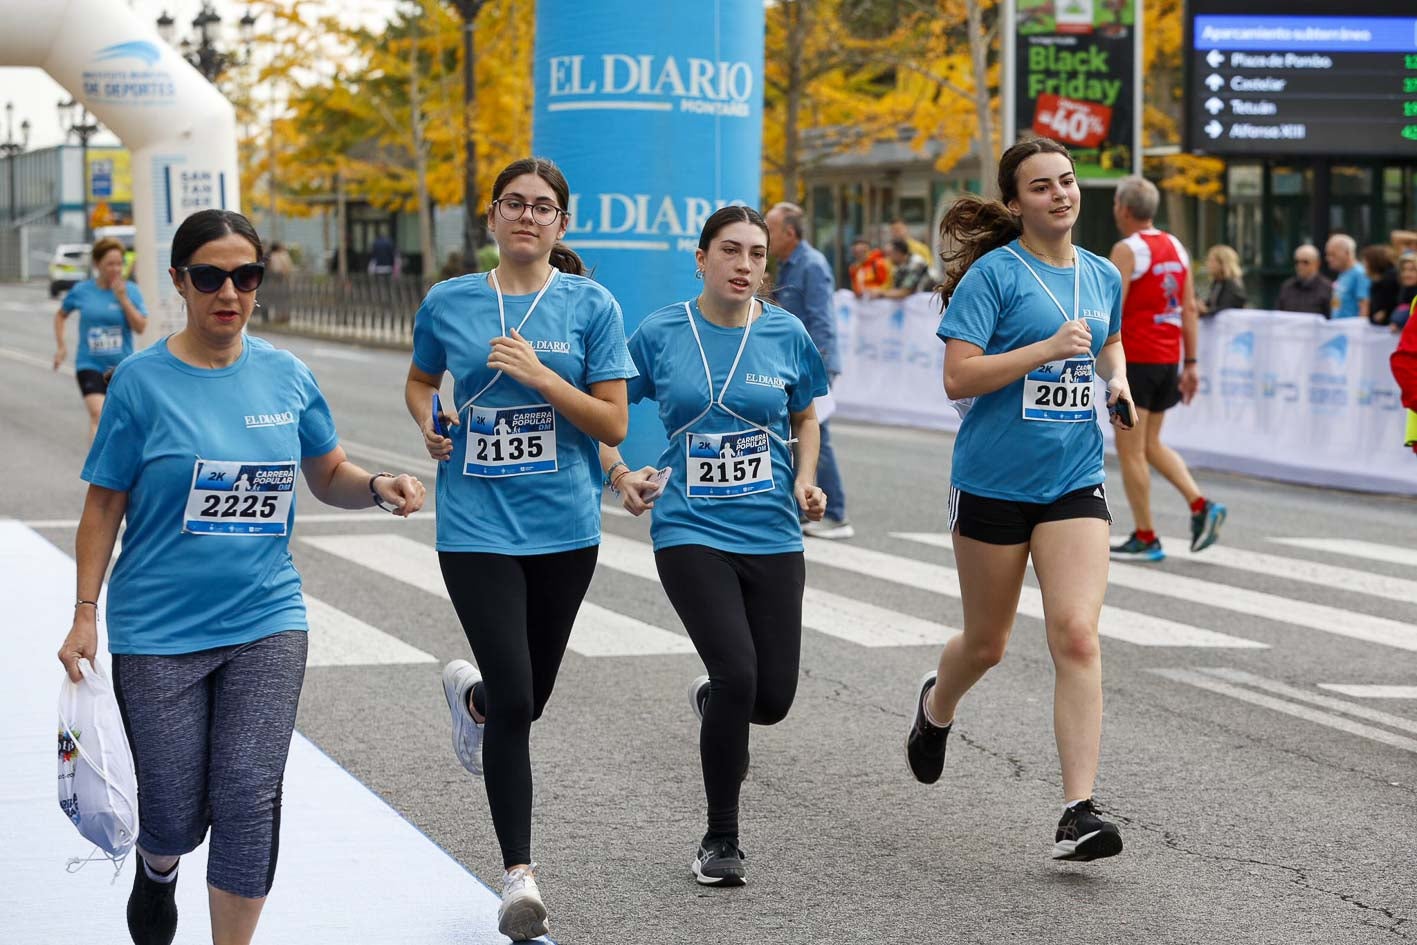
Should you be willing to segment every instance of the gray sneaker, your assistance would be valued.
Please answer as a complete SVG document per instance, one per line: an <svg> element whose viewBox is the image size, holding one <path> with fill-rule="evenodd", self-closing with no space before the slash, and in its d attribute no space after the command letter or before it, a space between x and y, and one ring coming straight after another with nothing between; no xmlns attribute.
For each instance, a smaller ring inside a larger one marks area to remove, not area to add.
<svg viewBox="0 0 1417 945"><path fill-rule="evenodd" d="M854 528L847 520L839 520L828 516L817 522L805 522L802 527L803 534L812 537L831 540L842 540L854 537Z"/></svg>
<svg viewBox="0 0 1417 945"><path fill-rule="evenodd" d="M708 675L701 675L691 681L688 691L688 695L692 710L697 719L702 723L704 715L705 706L708 698L710 681Z"/></svg>
<svg viewBox="0 0 1417 945"><path fill-rule="evenodd" d="M446 666L442 674L443 688L452 719L452 741L455 753L463 767L471 774L481 776L483 772L482 759L482 744L485 726L474 721L468 707L468 698L473 686L481 680L479 670L466 660L454 660Z"/></svg>

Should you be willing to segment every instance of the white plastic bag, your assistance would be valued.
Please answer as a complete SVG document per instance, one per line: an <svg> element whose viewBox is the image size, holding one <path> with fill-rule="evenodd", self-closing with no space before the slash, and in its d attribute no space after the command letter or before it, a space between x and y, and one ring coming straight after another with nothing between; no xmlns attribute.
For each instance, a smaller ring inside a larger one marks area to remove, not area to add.
<svg viewBox="0 0 1417 945"><path fill-rule="evenodd" d="M138 826L137 795L134 765L113 688L109 679L85 659L78 660L82 679L77 685L65 675L58 702L58 804L83 837L94 843L118 870L136 842ZM70 870L86 861L70 860Z"/></svg>

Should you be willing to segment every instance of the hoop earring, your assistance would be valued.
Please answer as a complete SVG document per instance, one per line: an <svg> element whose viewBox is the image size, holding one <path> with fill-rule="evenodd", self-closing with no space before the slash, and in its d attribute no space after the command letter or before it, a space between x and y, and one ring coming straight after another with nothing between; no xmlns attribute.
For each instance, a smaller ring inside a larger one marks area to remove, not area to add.
<svg viewBox="0 0 1417 945"><path fill-rule="evenodd" d="M701 268L696 268L694 275L695 279L702 280L704 275L704 270Z"/></svg>

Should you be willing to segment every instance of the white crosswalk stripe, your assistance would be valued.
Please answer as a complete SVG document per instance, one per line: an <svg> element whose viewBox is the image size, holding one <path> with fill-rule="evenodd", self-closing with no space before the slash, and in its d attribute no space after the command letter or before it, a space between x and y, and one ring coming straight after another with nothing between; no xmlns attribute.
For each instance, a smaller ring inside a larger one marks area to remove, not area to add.
<svg viewBox="0 0 1417 945"><path fill-rule="evenodd" d="M1370 560L1417 567L1417 549L1351 539L1309 538L1269 538L1271 542L1295 547Z"/></svg>
<svg viewBox="0 0 1417 945"><path fill-rule="evenodd" d="M341 610L307 594L305 598L310 635L307 662L308 666L340 666L436 662L435 658Z"/></svg>
<svg viewBox="0 0 1417 945"><path fill-rule="evenodd" d="M1417 651L1417 627L1394 620L1190 577L1159 568L1112 562L1109 573L1109 584L1165 597L1180 599L1196 605L1223 609L1350 638L1406 650ZM896 537L940 547L949 547L949 536L936 533L896 533Z"/></svg>
<svg viewBox="0 0 1417 945"><path fill-rule="evenodd" d="M1187 538L1162 537L1168 557L1207 566L1227 568L1297 581L1311 585L1361 593L1409 604L1417 604L1417 581L1389 576L1323 562L1318 562L1216 545L1199 552L1190 552Z"/></svg>
<svg viewBox="0 0 1417 945"><path fill-rule="evenodd" d="M1319 688L1356 698L1383 699L1417 699L1417 686L1409 685L1353 684L1328 684L1320 683Z"/></svg>
<svg viewBox="0 0 1417 945"><path fill-rule="evenodd" d="M809 540L806 545L807 562L848 570L873 578L955 598L960 597L958 573L953 569L907 557L840 543ZM1104 605L1099 626L1100 635L1143 646L1170 647L1263 648L1268 644L1123 609ZM1024 586L1020 597L1019 614L1038 619L1044 618L1041 593L1035 588Z"/></svg>
<svg viewBox="0 0 1417 945"><path fill-rule="evenodd" d="M436 552L433 547L400 535L387 534L314 536L302 538L302 543L448 600ZM575 652L587 657L612 657L694 653L693 645L686 636L674 633L585 601L581 608L568 646Z"/></svg>
<svg viewBox="0 0 1417 945"><path fill-rule="evenodd" d="M803 593L803 627L866 647L886 647L941 644L957 631L941 624L808 586ZM598 564L658 583L658 576L650 544L606 533L603 537Z"/></svg>

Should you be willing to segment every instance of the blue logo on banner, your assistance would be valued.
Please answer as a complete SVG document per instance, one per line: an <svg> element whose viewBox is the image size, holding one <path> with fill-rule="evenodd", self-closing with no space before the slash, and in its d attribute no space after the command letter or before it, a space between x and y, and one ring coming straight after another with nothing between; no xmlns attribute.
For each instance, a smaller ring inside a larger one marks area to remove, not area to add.
<svg viewBox="0 0 1417 945"><path fill-rule="evenodd" d="M636 0L600 0L589 17L583 0L538 0L537 9L533 151L553 158L565 172L571 191L566 242L582 256L594 274L619 300L629 334L649 312L697 294L693 255L704 220L718 208L735 202L757 207L759 201L762 124L764 10L760 0L703 0L690 4L645 4ZM633 465L655 461L666 445L655 405L647 402L632 407L630 436L621 449Z"/></svg>
<svg viewBox="0 0 1417 945"><path fill-rule="evenodd" d="M1253 331L1245 331L1237 334L1227 343L1219 375L1221 397L1228 399L1253 400L1257 392L1256 373L1253 368L1255 338Z"/></svg>
<svg viewBox="0 0 1417 945"><path fill-rule="evenodd" d="M1314 413L1333 413L1348 404L1348 380L1346 369L1349 341L1346 335L1338 335L1318 346L1314 368L1310 375L1309 402Z"/></svg>
<svg viewBox="0 0 1417 945"><path fill-rule="evenodd" d="M139 60L145 67L150 68L156 64L161 57L160 51L155 44L145 41L132 41L110 45L100 50L94 57L94 62L103 62L128 58Z"/></svg>

